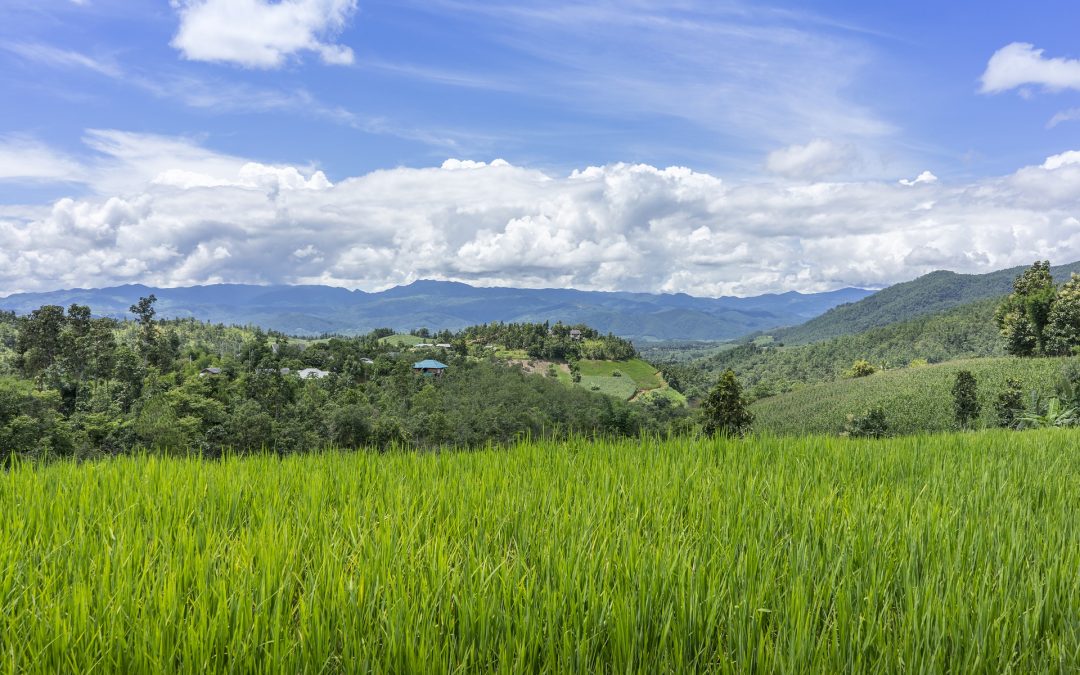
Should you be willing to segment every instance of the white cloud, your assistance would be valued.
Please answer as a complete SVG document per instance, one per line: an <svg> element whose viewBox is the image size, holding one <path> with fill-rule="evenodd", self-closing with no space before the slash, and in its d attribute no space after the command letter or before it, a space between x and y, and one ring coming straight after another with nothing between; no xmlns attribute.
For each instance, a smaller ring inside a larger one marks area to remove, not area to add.
<svg viewBox="0 0 1080 675"><path fill-rule="evenodd" d="M906 186L912 186L920 184L930 184L938 182L938 177L928 170L921 172L915 179L899 179L899 184Z"/></svg>
<svg viewBox="0 0 1080 675"><path fill-rule="evenodd" d="M785 176L797 178L819 178L844 172L850 170L857 160L857 152L852 144L843 144L823 139L816 139L804 145L792 145L769 154L765 165L769 171Z"/></svg>
<svg viewBox="0 0 1080 675"><path fill-rule="evenodd" d="M1080 108L1071 108L1057 113L1048 121L1046 126L1048 129L1053 128L1062 123L1065 122L1080 120Z"/></svg>
<svg viewBox="0 0 1080 675"><path fill-rule="evenodd" d="M1047 58L1043 56L1044 50L1035 48L1033 44L1014 42L1000 49L992 55L981 78L983 93L998 93L1029 85L1038 85L1049 91L1058 91L1066 89L1080 89L1080 59L1056 58Z"/></svg>
<svg viewBox="0 0 1080 675"><path fill-rule="evenodd" d="M436 168L394 168L332 182L314 169L261 163L208 151L191 140L99 131L86 134L102 157L91 167L97 189L123 188L94 197L58 200L51 208L0 208L0 292L139 282L162 285L226 282L322 283L373 290L422 278L454 279L482 285L568 286L590 289L683 292L701 295L746 294L785 290L817 291L849 285L885 285L941 267L977 273L1047 258L1060 262L1080 260L1080 151L1069 151L1004 176L955 185L934 180L929 172L905 181L792 182L732 182L682 167L615 164L556 174L497 162L454 160Z"/></svg>
<svg viewBox="0 0 1080 675"><path fill-rule="evenodd" d="M232 63L251 68L279 68L290 58L305 52L316 52L324 63L335 65L351 64L354 58L352 50L347 46L328 42L342 30L356 9L357 0L281 0L277 3L266 0L171 0L180 17L180 26L171 44L190 60Z"/></svg>
<svg viewBox="0 0 1080 675"><path fill-rule="evenodd" d="M79 181L84 177L84 171L80 164L72 158L49 147L30 137L17 135L0 136L0 181L8 180L27 181Z"/></svg>
<svg viewBox="0 0 1080 675"><path fill-rule="evenodd" d="M122 77L122 72L119 66L113 62L105 59L95 58L82 53L41 43L21 42L0 43L0 47L25 59L53 67L64 68L81 68L93 71L99 74L115 78Z"/></svg>

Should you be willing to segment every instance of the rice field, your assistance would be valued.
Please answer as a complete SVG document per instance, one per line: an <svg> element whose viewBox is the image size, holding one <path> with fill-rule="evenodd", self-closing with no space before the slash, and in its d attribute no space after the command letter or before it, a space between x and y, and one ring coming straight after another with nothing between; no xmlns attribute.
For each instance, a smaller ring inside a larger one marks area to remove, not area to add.
<svg viewBox="0 0 1080 675"><path fill-rule="evenodd" d="M325 453L307 456L227 458L221 461L143 456L81 464L19 465L0 476L0 672L251 673L269 672L530 673L845 672L1066 673L1080 670L1080 431L1054 430L1027 433L989 432L867 441L832 438L534 443L467 453Z"/></svg>

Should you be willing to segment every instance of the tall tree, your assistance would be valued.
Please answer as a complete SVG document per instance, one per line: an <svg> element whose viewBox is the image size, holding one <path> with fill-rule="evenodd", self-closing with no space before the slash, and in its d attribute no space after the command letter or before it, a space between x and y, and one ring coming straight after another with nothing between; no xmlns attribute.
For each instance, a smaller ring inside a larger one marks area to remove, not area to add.
<svg viewBox="0 0 1080 675"><path fill-rule="evenodd" d="M1058 293L1052 277L1048 260L1035 263L1015 279L1012 293L1004 300L995 313L995 319L1002 335L1007 341L1007 352L1021 357L1046 354L1046 328Z"/></svg>
<svg viewBox="0 0 1080 675"><path fill-rule="evenodd" d="M1080 347L1080 275L1073 273L1070 280L1064 284L1058 291L1056 299L1048 315L1048 324L1045 331L1046 339L1046 353L1056 355L1073 355Z"/></svg>
<svg viewBox="0 0 1080 675"><path fill-rule="evenodd" d="M154 305L157 299L153 293L146 297L141 297L138 302L132 305L128 310L135 315L139 324L138 343L138 349L144 363L150 362L153 358L156 350L157 336L156 323L154 319L156 312Z"/></svg>
<svg viewBox="0 0 1080 675"><path fill-rule="evenodd" d="M961 429L970 428L981 412L981 405L978 399L977 390L977 381L974 375L968 370L960 370L956 375L952 391L955 418Z"/></svg>
<svg viewBox="0 0 1080 675"><path fill-rule="evenodd" d="M729 369L722 374L720 380L701 405L704 416L704 430L707 435L740 436L749 431L753 421L753 415L748 409L749 402L743 393L742 387L733 371Z"/></svg>

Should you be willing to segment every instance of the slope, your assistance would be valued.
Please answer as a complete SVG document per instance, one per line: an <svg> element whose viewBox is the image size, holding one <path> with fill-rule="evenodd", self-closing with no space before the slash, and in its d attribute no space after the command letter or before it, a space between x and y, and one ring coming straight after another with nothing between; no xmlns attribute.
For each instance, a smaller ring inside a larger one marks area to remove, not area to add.
<svg viewBox="0 0 1080 675"><path fill-rule="evenodd" d="M993 403L1008 377L1018 379L1027 390L1036 390L1045 395L1051 394L1067 358L1024 359L1015 357L1002 357L954 361L937 365L881 372L868 377L821 383L758 401L751 406L757 431L788 435L841 433L848 414L861 414L870 407L880 405L885 409L890 431L899 435L954 430L951 389L957 370L970 370L977 378L982 412L978 426L993 426L995 422Z"/></svg>
<svg viewBox="0 0 1080 675"><path fill-rule="evenodd" d="M971 275L945 271L936 271L911 281L894 285L856 302L837 306L801 325L768 332L777 340L789 344L805 344L838 336L859 333L873 328L946 310L976 301L1003 296L1011 291L1013 281L1026 267L1017 267L980 275ZM1068 279L1071 272L1080 272L1080 261L1051 268L1055 278L1060 282Z"/></svg>

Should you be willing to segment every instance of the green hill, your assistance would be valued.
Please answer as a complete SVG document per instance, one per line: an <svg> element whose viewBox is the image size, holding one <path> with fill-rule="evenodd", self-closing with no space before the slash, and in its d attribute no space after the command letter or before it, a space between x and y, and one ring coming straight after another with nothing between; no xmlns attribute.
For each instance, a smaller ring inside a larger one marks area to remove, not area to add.
<svg viewBox="0 0 1080 675"><path fill-rule="evenodd" d="M899 435L954 430L951 390L957 370L968 369L977 377L983 411L978 426L992 426L994 422L993 402L1010 376L1021 381L1026 390L1036 389L1043 394L1050 394L1067 358L1024 359L1013 357L956 360L944 364L882 372L867 377L827 382L805 387L792 392L759 400L750 407L756 417L754 430L780 434L833 434L842 432L848 414L860 414L872 406L880 405L885 408L891 432Z"/></svg>
<svg viewBox="0 0 1080 675"><path fill-rule="evenodd" d="M776 340L788 344L805 344L843 335L860 333L876 327L940 312L969 303L1005 295L1011 291L1013 280L1027 267L1017 267L980 275L970 275L944 271L936 271L911 281L894 285L856 302L840 305L798 326L769 332ZM1054 275L1059 282L1067 280L1072 272L1080 272L1080 261L1051 268Z"/></svg>
<svg viewBox="0 0 1080 675"><path fill-rule="evenodd" d="M937 314L895 323L854 335L845 335L807 345L788 346L763 340L741 345L686 364L665 367L665 372L673 372L685 386L683 390L693 396L701 396L723 370L732 369L752 392L758 397L788 391L799 386L841 378L854 361L862 358L883 369L904 367L919 358L934 363L966 358L1005 356L1004 346L993 320L997 299L989 299L962 306Z"/></svg>

